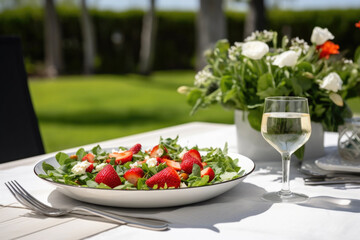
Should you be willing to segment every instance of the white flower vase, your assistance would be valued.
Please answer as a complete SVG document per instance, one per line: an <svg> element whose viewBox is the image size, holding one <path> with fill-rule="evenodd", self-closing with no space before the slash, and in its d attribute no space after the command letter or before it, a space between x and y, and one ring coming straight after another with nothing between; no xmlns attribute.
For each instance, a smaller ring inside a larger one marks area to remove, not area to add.
<svg viewBox="0 0 360 240"><path fill-rule="evenodd" d="M269 143L265 141L260 132L252 128L249 123L247 118L247 114L239 110L235 110L235 122L237 134L237 145L238 153L248 157L254 161L272 161L281 160L280 155ZM325 153L324 148L324 132L321 124L313 122L311 123L312 131L310 138L305 146L305 150L304 159L314 159L322 157Z"/></svg>

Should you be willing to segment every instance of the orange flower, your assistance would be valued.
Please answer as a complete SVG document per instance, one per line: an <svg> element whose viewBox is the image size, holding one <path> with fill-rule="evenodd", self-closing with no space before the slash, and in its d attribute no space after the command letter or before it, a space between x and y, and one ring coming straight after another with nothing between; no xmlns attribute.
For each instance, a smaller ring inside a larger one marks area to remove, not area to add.
<svg viewBox="0 0 360 240"><path fill-rule="evenodd" d="M356 23L355 22L355 26L358 28L360 28L360 21Z"/></svg>
<svg viewBox="0 0 360 240"><path fill-rule="evenodd" d="M324 58L328 59L332 54L339 54L338 48L339 50L339 45L335 44L334 43L330 41L326 41L324 44L317 46L317 49L320 50L320 58Z"/></svg>

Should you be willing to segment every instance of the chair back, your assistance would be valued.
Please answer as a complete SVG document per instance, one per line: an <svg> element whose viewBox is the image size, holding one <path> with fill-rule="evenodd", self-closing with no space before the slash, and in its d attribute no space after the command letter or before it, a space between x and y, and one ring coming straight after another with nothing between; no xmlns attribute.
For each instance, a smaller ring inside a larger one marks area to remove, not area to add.
<svg viewBox="0 0 360 240"><path fill-rule="evenodd" d="M20 39L16 37L0 37L0 163L41 154L45 153L36 117L31 100L23 58Z"/></svg>

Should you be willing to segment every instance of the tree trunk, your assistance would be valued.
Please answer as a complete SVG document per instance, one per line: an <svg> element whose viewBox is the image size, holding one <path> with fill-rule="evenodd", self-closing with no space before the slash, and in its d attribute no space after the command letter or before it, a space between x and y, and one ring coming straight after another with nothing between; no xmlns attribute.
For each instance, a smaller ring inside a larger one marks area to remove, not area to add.
<svg viewBox="0 0 360 240"><path fill-rule="evenodd" d="M196 24L197 30L197 46L196 69L198 70L202 69L206 65L206 61L204 55L205 50L212 48L217 41L221 39L226 38L226 20L225 15L223 11L223 0L200 0L200 8L198 12Z"/></svg>
<svg viewBox="0 0 360 240"><path fill-rule="evenodd" d="M257 30L264 30L266 26L267 19L266 18L266 11L265 7L264 0L250 0L249 3L249 8L248 13L245 20L244 35L244 39L248 36L253 32Z"/></svg>
<svg viewBox="0 0 360 240"><path fill-rule="evenodd" d="M55 5L53 0L45 0L45 28L44 26L45 32L45 74L49 77L55 77L61 72L63 68L63 64L61 44L61 34L60 27L57 14L56 12Z"/></svg>
<svg viewBox="0 0 360 240"><path fill-rule="evenodd" d="M155 0L150 0L150 8L144 16L143 20L141 36L140 57L139 70L140 74L147 75L151 73L153 65L154 54L155 46L155 42L157 27L157 20L155 14Z"/></svg>
<svg viewBox="0 0 360 240"><path fill-rule="evenodd" d="M94 67L95 61L96 48L95 45L95 38L94 27L86 5L86 0L81 0L81 13L82 11L81 18L82 33L83 41L83 65L84 69L83 70L85 74L92 74L94 73L95 65Z"/></svg>

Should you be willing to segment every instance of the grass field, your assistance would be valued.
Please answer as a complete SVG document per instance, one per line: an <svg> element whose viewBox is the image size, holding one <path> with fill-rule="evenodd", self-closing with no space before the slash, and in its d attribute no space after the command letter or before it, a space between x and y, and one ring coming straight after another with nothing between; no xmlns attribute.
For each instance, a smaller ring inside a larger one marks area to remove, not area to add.
<svg viewBox="0 0 360 240"><path fill-rule="evenodd" d="M190 107L186 102L186 97L177 93L177 88L182 85L192 85L195 73L191 71L168 71L164 72L157 72L148 78L137 75L120 75L72 76L60 77L54 80L32 79L29 84L35 110L38 118L43 141L47 152L51 152L63 149L129 135L193 121L201 121L225 123L233 123L233 112L225 110L219 106L214 106L206 110L201 110L193 116L189 116ZM350 101L351 108L356 112L360 113L360 98Z"/></svg>
<svg viewBox="0 0 360 240"><path fill-rule="evenodd" d="M177 93L177 87L186 84L192 84L195 72L189 71L172 71L170 72L158 72L149 77L144 77L137 75L98 75L89 77L83 76L72 76L60 77L54 80L31 79L30 84L30 89L35 110L38 117L41 132L46 151L48 152L128 135L193 121L202 121L228 123L233 123L233 112L224 110L217 105L210 109L200 111L193 116L189 116L190 107L186 102L186 97Z"/></svg>

